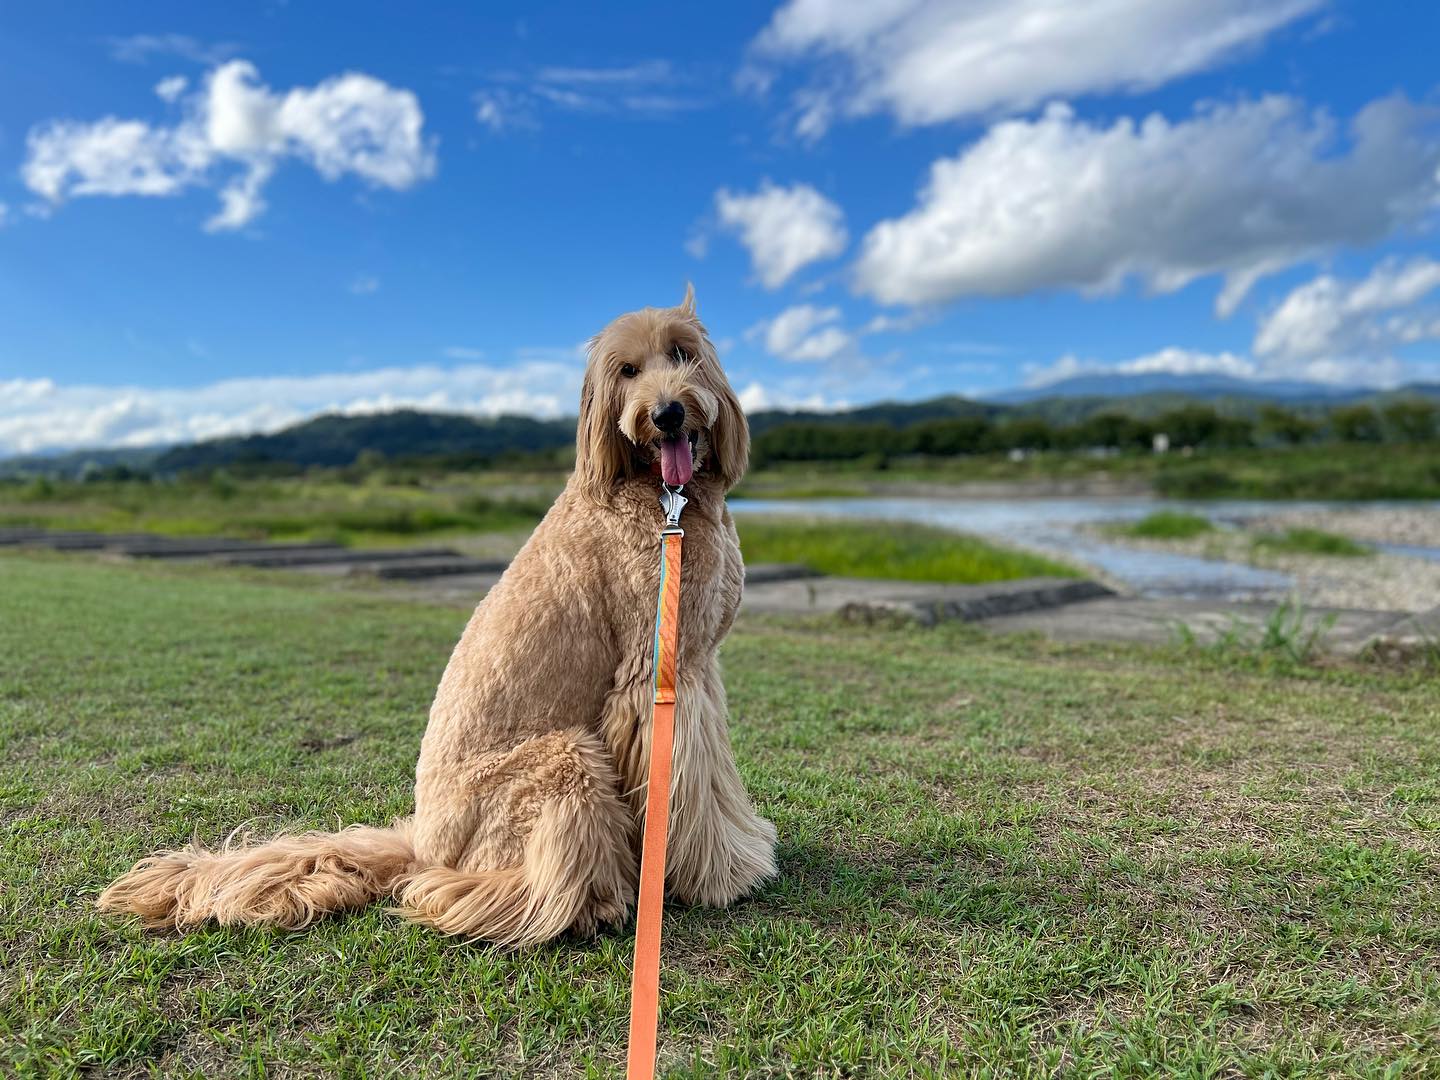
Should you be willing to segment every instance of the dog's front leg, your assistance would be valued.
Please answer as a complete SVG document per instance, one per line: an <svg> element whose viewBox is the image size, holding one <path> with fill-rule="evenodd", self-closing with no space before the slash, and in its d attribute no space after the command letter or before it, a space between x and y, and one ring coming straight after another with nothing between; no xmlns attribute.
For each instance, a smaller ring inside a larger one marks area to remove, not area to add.
<svg viewBox="0 0 1440 1080"><path fill-rule="evenodd" d="M726 700L717 664L712 661L695 679L682 678L678 692L671 827L666 885L678 901L724 907L776 874L774 825L757 815L740 778L730 745Z"/></svg>

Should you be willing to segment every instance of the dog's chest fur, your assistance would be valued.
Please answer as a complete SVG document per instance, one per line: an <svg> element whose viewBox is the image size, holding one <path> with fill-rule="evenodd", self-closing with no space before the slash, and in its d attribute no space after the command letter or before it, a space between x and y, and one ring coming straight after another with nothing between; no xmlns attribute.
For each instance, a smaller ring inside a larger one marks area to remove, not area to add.
<svg viewBox="0 0 1440 1080"><path fill-rule="evenodd" d="M733 527L719 490L704 484L694 486L680 522L684 530L681 588L679 663L681 679L686 678L687 661L703 661L720 643L732 622L740 602L743 583L743 563ZM653 485L640 482L620 505L619 527L628 556L625 566L614 576L618 602L614 609L623 650L644 659L642 677L650 678L649 661L660 575L660 533L665 521ZM622 672L629 667L622 659Z"/></svg>

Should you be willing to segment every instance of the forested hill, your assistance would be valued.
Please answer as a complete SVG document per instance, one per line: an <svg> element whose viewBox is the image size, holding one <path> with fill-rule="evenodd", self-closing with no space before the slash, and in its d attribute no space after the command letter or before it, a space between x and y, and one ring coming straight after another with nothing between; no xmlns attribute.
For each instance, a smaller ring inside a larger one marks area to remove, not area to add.
<svg viewBox="0 0 1440 1080"><path fill-rule="evenodd" d="M881 425L900 428L927 421L979 417L992 418L1015 411L1007 406L980 402L952 395L916 402L884 402L842 411L821 412L768 410L751 414L749 420L752 436L761 434L783 424L794 423Z"/></svg>
<svg viewBox="0 0 1440 1080"><path fill-rule="evenodd" d="M461 466L477 465L515 455L569 450L575 438L575 418L547 420L510 416L488 419L404 409L393 412L353 416L324 415L272 434L223 438L168 448L148 465L158 473L194 472L239 465L254 467L272 464L300 467L350 465L363 453L383 459L426 459ZM924 421L996 415L1010 410L950 396L917 403L882 403L850 411L828 413L765 411L750 416L751 431L757 435L786 423L863 424L904 427Z"/></svg>
<svg viewBox="0 0 1440 1080"><path fill-rule="evenodd" d="M282 463L300 467L350 465L364 452L386 459L409 458L454 459L456 464L477 463L510 455L570 447L574 443L574 419L544 420L514 416L482 419L458 414L431 413L405 409L357 416L324 415L272 434L215 439L171 448L154 461L153 469L162 473L200 471L240 464Z"/></svg>

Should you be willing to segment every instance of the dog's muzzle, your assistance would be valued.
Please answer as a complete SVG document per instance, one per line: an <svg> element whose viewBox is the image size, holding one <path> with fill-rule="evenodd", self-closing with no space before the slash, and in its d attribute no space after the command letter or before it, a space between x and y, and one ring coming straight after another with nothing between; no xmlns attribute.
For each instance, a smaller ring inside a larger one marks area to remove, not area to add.
<svg viewBox="0 0 1440 1080"><path fill-rule="evenodd" d="M679 436L683 428L686 416L685 406L680 401L672 401L652 411L651 419L657 429L661 431L666 438L674 438Z"/></svg>
<svg viewBox="0 0 1440 1080"><path fill-rule="evenodd" d="M693 475L695 434L685 432L686 408L680 401L672 401L653 409L650 418L656 429L662 433L659 442L659 454L661 475L666 484L676 486L688 483Z"/></svg>

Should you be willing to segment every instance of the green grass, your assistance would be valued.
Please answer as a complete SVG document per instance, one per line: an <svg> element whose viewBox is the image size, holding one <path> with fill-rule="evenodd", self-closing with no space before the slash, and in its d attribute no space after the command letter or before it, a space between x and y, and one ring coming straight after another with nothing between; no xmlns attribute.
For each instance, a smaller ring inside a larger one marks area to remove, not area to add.
<svg viewBox="0 0 1440 1080"><path fill-rule="evenodd" d="M549 507L554 479L522 485L518 494L496 486L493 478L436 476L425 482L391 483L380 473L350 483L333 476L317 478L233 479L223 476L207 481L12 484L0 485L0 524L23 524L107 532L151 531L176 535L224 535L273 540L319 539L358 544L409 542L414 539L511 530L528 532Z"/></svg>
<svg viewBox="0 0 1440 1080"><path fill-rule="evenodd" d="M1253 538L1253 545L1258 549L1273 553L1346 557L1361 557L1373 554L1372 549L1347 537L1314 528L1291 528L1281 533L1260 533Z"/></svg>
<svg viewBox="0 0 1440 1080"><path fill-rule="evenodd" d="M1434 1076L1440 1073L1440 683L1426 674L1360 668L1259 673L1206 652L1053 646L947 626L931 632L743 619L723 651L737 756L759 808L779 826L781 878L730 911L672 909L666 916L661 1062L667 1076ZM0 558L0 1075L32 1076L620 1076L632 935L628 929L512 954L452 943L373 907L293 934L213 927L178 937L149 935L89 906L105 883L154 846L218 840L243 821L258 831L388 819L409 810L414 757L432 690L468 611L340 591L309 580L11 555Z"/></svg>
<svg viewBox="0 0 1440 1080"><path fill-rule="evenodd" d="M1326 637L1335 625L1336 617L1333 613L1317 617L1310 614L1298 600L1290 598L1283 601L1263 620L1257 621L1232 614L1227 626L1199 630L1181 621L1174 626L1176 644L1185 649L1208 649L1225 658L1263 670L1290 669L1302 667L1315 661Z"/></svg>
<svg viewBox="0 0 1440 1080"><path fill-rule="evenodd" d="M907 523L804 519L789 520L757 515L740 515L737 524L746 561L754 563L773 562L803 564L820 573L841 576L957 583L980 583L1043 576L1077 576L1077 571L1054 561L1022 551L1001 548L974 537L939 528Z"/></svg>
<svg viewBox="0 0 1440 1080"><path fill-rule="evenodd" d="M1157 511L1135 522L1113 525L1107 530L1115 535L1151 539L1188 539L1214 531L1214 527L1208 519L1202 516L1185 512L1169 511Z"/></svg>

